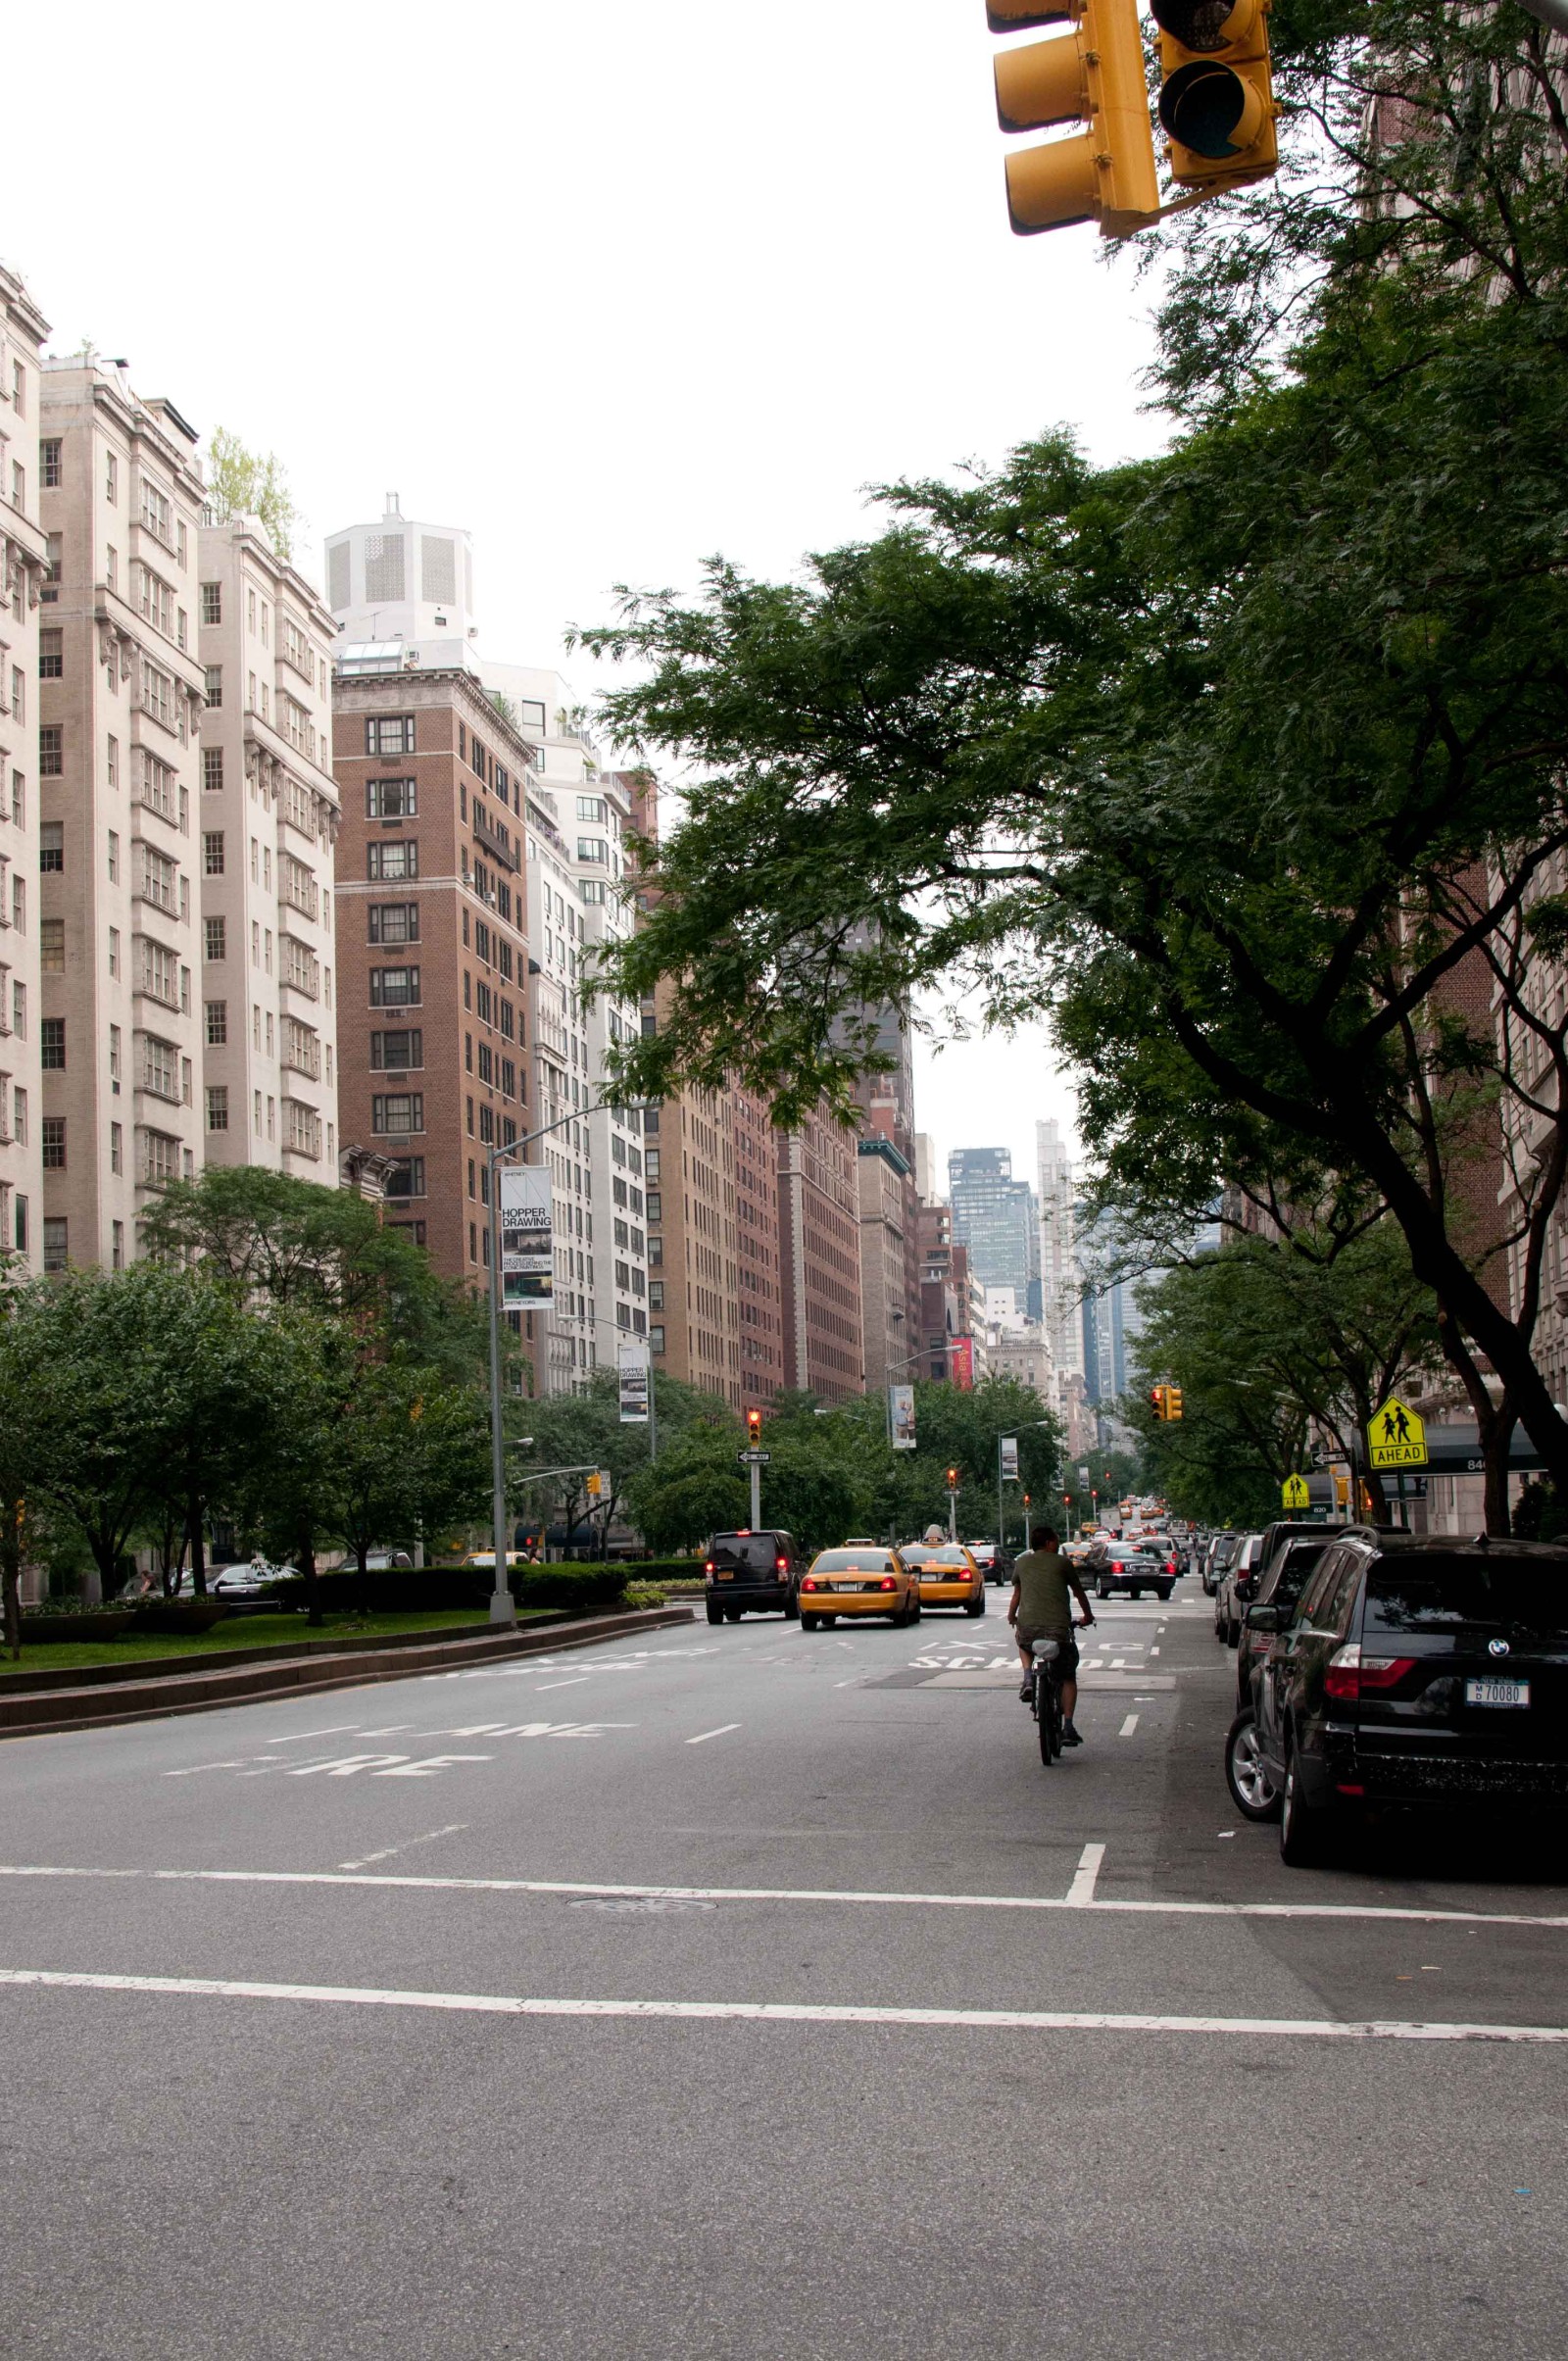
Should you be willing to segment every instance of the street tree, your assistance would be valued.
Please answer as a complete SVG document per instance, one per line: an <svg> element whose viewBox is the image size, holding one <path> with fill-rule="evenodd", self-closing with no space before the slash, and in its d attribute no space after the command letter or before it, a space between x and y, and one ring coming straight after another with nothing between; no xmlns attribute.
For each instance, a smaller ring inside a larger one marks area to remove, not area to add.
<svg viewBox="0 0 1568 2361"><path fill-rule="evenodd" d="M333 1495L324 1514L326 1527L352 1553L362 1577L371 1549L414 1536L423 1537L483 1516L491 1487L491 1451L488 1402L480 1388L450 1385L439 1371L396 1359L363 1369L329 1436L326 1454Z"/></svg>

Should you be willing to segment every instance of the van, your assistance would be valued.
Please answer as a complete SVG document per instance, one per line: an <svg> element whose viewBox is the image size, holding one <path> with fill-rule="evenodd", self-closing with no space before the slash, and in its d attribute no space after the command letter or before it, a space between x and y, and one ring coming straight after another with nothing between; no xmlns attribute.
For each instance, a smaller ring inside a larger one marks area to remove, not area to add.
<svg viewBox="0 0 1568 2361"><path fill-rule="evenodd" d="M706 1554L704 1569L708 1623L738 1620L745 1611L774 1611L794 1620L799 1614L799 1586L805 1564L793 1536L783 1529L747 1529L714 1534Z"/></svg>

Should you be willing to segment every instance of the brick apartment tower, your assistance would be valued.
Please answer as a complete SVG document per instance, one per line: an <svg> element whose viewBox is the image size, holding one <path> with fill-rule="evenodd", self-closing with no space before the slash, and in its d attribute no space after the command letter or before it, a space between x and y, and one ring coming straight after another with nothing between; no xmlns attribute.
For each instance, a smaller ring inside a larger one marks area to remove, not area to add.
<svg viewBox="0 0 1568 2361"><path fill-rule="evenodd" d="M0 265L0 531L4 537L0 631L0 1254L15 1253L28 1275L40 1267L42 1189L40 1151L41 1075L39 1061L39 805L36 749L40 614L50 548L40 518L40 349L49 329L18 277ZM51 633L51 663L58 661L59 635Z"/></svg>
<svg viewBox="0 0 1568 2361"><path fill-rule="evenodd" d="M386 669L374 650L359 655L341 650L334 684L334 771L343 810L336 858L340 1119L345 1139L368 1144L392 1159L386 1218L425 1245L438 1271L476 1287L487 1284L491 1244L487 1151L527 1128L528 947L521 784L533 759L530 748L502 718L466 666L406 668Z"/></svg>
<svg viewBox="0 0 1568 2361"><path fill-rule="evenodd" d="M798 1130L777 1133L780 1255L783 1298L784 1385L809 1391L828 1403L859 1396L865 1389L860 1276L857 1139L819 1106Z"/></svg>
<svg viewBox="0 0 1568 2361"><path fill-rule="evenodd" d="M138 400L121 369L76 360L46 363L42 375L42 520L48 534L50 579L43 595L39 691L43 1264L122 1266L138 1252L138 1218L162 1184L194 1175L202 1156L200 729L206 685L198 652L198 555L204 491L196 458L197 432L167 400Z"/></svg>

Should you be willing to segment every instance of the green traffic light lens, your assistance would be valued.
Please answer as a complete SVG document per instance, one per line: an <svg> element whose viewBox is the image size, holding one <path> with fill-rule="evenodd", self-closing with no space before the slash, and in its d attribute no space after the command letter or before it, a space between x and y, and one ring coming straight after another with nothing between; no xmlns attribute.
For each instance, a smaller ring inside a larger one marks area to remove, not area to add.
<svg viewBox="0 0 1568 2361"><path fill-rule="evenodd" d="M1222 162L1245 152L1248 141L1237 142L1233 136L1247 112L1249 92L1241 77L1224 65L1196 62L1178 69L1165 82L1159 97L1159 119L1169 137L1200 156Z"/></svg>

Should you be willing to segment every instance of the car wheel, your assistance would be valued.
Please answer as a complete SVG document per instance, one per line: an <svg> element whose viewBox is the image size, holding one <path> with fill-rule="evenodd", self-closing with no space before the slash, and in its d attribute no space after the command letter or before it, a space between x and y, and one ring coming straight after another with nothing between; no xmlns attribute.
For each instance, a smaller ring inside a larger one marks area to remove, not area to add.
<svg viewBox="0 0 1568 2361"><path fill-rule="evenodd" d="M1102 1580L1097 1587L1097 1598L1102 1601L1108 1599L1111 1595L1109 1585Z"/></svg>
<svg viewBox="0 0 1568 2361"><path fill-rule="evenodd" d="M838 1619L836 1614L826 1614L821 1619L823 1624L828 1628L835 1628Z"/></svg>
<svg viewBox="0 0 1568 2361"><path fill-rule="evenodd" d="M966 1604L964 1612L971 1618L983 1616L987 1610L987 1604L983 1590L979 1597L973 1601Z"/></svg>
<svg viewBox="0 0 1568 2361"><path fill-rule="evenodd" d="M1225 1766L1228 1785L1237 1809L1250 1821L1264 1822L1278 1818L1281 1806L1280 1792L1269 1775L1263 1759L1254 1717L1249 1710L1238 1714L1226 1739Z"/></svg>
<svg viewBox="0 0 1568 2361"><path fill-rule="evenodd" d="M707 1605L707 1620L710 1625L714 1626L721 1624L724 1618L722 1609L710 1602Z"/></svg>
<svg viewBox="0 0 1568 2361"><path fill-rule="evenodd" d="M819 1617L802 1609L799 1619L803 1632L813 1633L818 1629Z"/></svg>
<svg viewBox="0 0 1568 2361"><path fill-rule="evenodd" d="M1280 1801L1279 1839L1281 1858L1288 1865L1296 1867L1316 1865L1322 1860L1325 1848L1322 1812L1304 1803L1294 1755L1287 1755L1284 1784Z"/></svg>
<svg viewBox="0 0 1568 2361"><path fill-rule="evenodd" d="M1139 1599L1142 1596L1142 1585L1130 1585L1127 1594L1132 1599Z"/></svg>
<svg viewBox="0 0 1568 2361"><path fill-rule="evenodd" d="M1162 1602L1168 1600L1172 1595L1173 1583L1167 1582L1157 1586L1157 1596Z"/></svg>
<svg viewBox="0 0 1568 2361"><path fill-rule="evenodd" d="M792 1598L786 1600L783 1611L786 1620L795 1620L799 1618L801 1611L799 1606L798 1599Z"/></svg>
<svg viewBox="0 0 1568 2361"><path fill-rule="evenodd" d="M724 1612L726 1621L730 1623L738 1623L741 1618L741 1610L737 1608L726 1608Z"/></svg>

